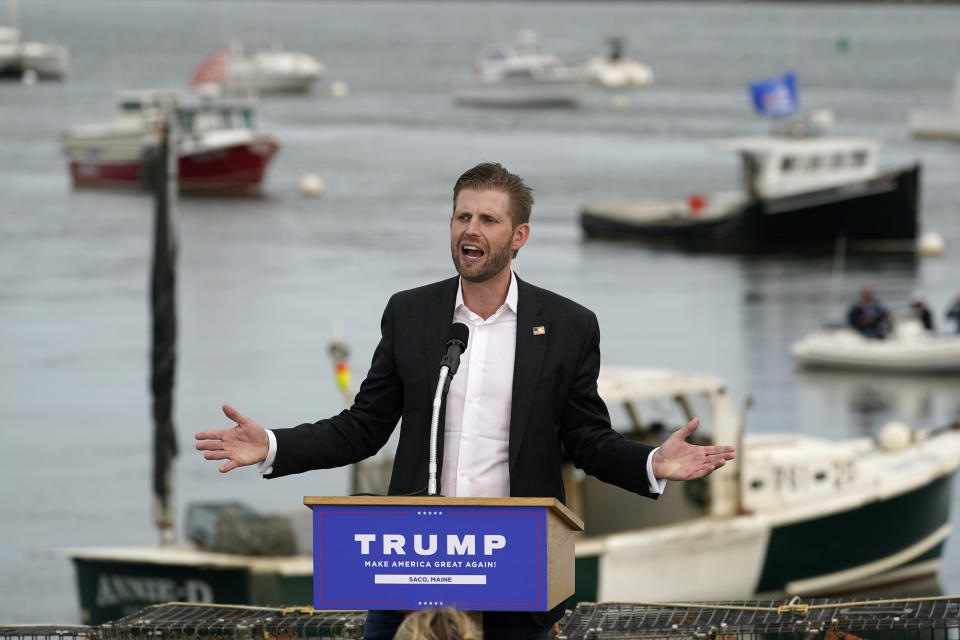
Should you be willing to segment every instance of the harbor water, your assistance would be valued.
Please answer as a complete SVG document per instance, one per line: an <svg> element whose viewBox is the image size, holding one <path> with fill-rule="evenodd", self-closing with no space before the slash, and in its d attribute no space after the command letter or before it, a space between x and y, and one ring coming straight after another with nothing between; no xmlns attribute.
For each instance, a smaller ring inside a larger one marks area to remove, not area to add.
<svg viewBox="0 0 960 640"><path fill-rule="evenodd" d="M792 341L841 317L860 286L869 282L895 314L905 313L910 292L922 289L946 331L943 309L960 290L960 143L912 140L906 125L911 108L947 106L960 62L960 6L911 4L528 2L232 2L20 1L19 24L29 40L56 39L70 47L70 70L63 82L0 83L0 418L3 482L0 488L0 623L80 621L70 560L48 552L67 547L153 544L159 539L151 520L152 430L149 389L149 269L152 247L152 201L147 193L71 189L58 135L72 125L112 120L117 89L186 87L194 66L236 33L267 32L325 62L328 81L345 81L350 95L334 99L322 85L307 95L262 98L259 125L282 143L259 198L182 197L177 205L179 330L174 419L180 446L174 485L178 516L190 502L240 500L261 511L296 509L304 496L346 493L348 473L341 469L264 482L251 468L221 475L192 448L194 431L229 426L219 407L226 401L268 426L290 426L330 415L341 406L326 345L339 331L351 346L354 377L362 377L376 343L381 312L390 293L453 275L447 242L452 183L463 170L481 161L497 161L523 176L535 191L532 237L515 262L519 277L569 296L596 311L600 321L604 363L674 368L720 374L738 404L753 396L747 429L835 437L876 434L890 420L931 428L960 418L960 377L799 372L787 352ZM829 108L837 118L832 133L879 139L883 166L922 164L921 226L942 236L947 249L941 257L738 256L681 252L582 239L576 216L583 202L622 197L678 197L736 186L736 159L709 149L713 138L765 133L768 125L750 112L748 82L794 70L804 109ZM512 39L519 28L534 28L546 48L571 62L602 54L612 30L626 37L626 54L651 66L657 79L611 109L610 94L590 92L577 109L480 109L454 106L449 88L486 43ZM932 593L960 594L960 539L954 531ZM322 176L327 190L320 199L302 198L297 185L306 173ZM960 517L960 491L954 491L953 518Z"/></svg>

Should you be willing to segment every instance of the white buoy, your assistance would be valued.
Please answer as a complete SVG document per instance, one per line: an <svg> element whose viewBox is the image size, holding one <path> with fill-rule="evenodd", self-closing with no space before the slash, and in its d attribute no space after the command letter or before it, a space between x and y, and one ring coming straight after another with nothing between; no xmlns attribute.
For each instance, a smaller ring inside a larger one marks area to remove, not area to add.
<svg viewBox="0 0 960 640"><path fill-rule="evenodd" d="M832 111L828 109L822 108L813 111L810 115L809 119L812 124L821 129L825 129L833 125L835 121L835 117Z"/></svg>
<svg viewBox="0 0 960 640"><path fill-rule="evenodd" d="M621 111L626 109L629 105L629 99L626 95L622 94L616 94L610 97L609 104L610 108L617 111Z"/></svg>
<svg viewBox="0 0 960 640"><path fill-rule="evenodd" d="M945 244L943 238L938 233L932 232L924 232L918 241L918 250L923 256L930 257L937 257L943 255L945 248Z"/></svg>
<svg viewBox="0 0 960 640"><path fill-rule="evenodd" d="M913 439L913 434L910 428L902 422L892 422L885 424L881 431L878 439L880 447L886 451L897 451L902 450L909 446Z"/></svg>
<svg viewBox="0 0 960 640"><path fill-rule="evenodd" d="M330 84L329 91L331 96L338 98L342 98L346 97L349 93L349 88L346 82L340 81L335 81Z"/></svg>
<svg viewBox="0 0 960 640"><path fill-rule="evenodd" d="M304 197L316 198L320 197L324 194L325 188L324 182L320 177L315 174L306 174L301 179L299 184L301 193Z"/></svg>
<svg viewBox="0 0 960 640"><path fill-rule="evenodd" d="M32 85L36 83L38 78L37 72L33 69L26 69L23 73L21 78L21 82L26 85Z"/></svg>

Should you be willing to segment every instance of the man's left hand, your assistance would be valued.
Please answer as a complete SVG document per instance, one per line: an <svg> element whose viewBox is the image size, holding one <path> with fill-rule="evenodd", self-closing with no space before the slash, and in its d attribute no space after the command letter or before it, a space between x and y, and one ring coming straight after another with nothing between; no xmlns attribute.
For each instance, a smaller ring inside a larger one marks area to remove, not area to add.
<svg viewBox="0 0 960 640"><path fill-rule="evenodd" d="M654 454L652 465L654 474L658 479L673 480L688 480L705 477L735 457L734 446L703 446L691 444L686 441L699 426L699 418L694 418L684 427L671 434Z"/></svg>

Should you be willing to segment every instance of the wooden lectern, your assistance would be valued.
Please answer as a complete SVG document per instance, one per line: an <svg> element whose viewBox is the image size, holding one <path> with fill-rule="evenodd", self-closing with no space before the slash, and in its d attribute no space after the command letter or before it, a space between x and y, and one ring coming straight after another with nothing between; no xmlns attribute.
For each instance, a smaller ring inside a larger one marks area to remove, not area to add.
<svg viewBox="0 0 960 640"><path fill-rule="evenodd" d="M469 611L548 611L574 593L574 534L584 528L579 518L554 498L471 498L372 496L336 497L306 496L303 503L313 510L314 609L377 609L410 610L448 606Z"/></svg>

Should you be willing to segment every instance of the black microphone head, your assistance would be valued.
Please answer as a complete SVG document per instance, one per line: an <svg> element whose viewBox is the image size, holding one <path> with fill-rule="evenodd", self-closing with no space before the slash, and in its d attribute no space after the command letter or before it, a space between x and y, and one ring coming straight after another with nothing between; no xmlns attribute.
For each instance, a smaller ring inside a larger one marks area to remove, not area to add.
<svg viewBox="0 0 960 640"><path fill-rule="evenodd" d="M459 322L452 324L446 344L449 346L453 343L458 342L462 344L461 349L464 349L468 341L469 333L468 327L464 324Z"/></svg>

